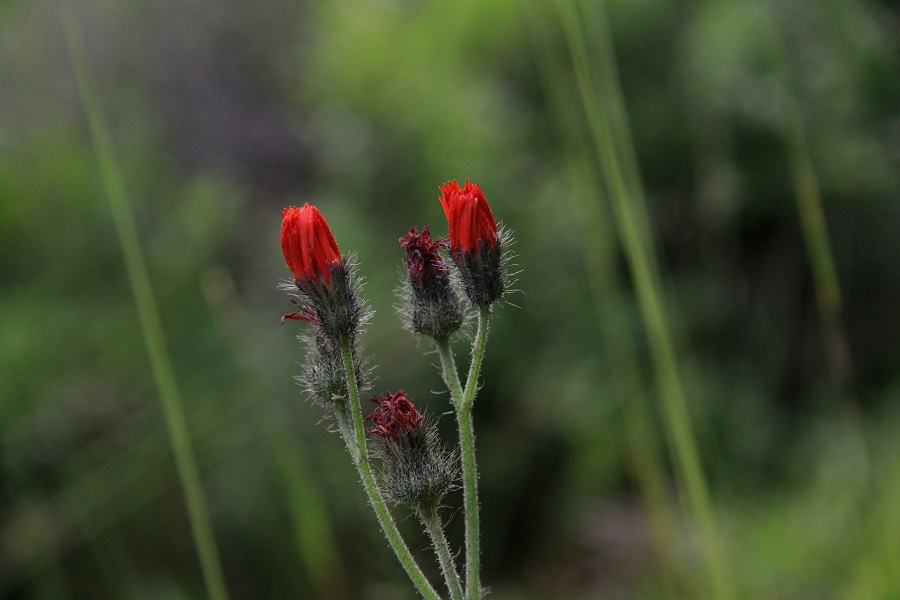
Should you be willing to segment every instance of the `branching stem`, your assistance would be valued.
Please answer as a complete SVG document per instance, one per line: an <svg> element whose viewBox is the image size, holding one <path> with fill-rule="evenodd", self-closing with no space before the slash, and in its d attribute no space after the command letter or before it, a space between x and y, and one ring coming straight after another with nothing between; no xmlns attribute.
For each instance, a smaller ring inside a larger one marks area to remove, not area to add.
<svg viewBox="0 0 900 600"><path fill-rule="evenodd" d="M346 424L347 414L339 406L334 409L339 423L339 429L357 468L370 502L375 512L383 531L402 566L421 595L428 600L440 600L440 596L426 578L402 537L381 494L376 481L367 452L366 440L354 367L349 343L345 341L340 344L347 385L350 408L349 414L352 424Z"/></svg>
<svg viewBox="0 0 900 600"><path fill-rule="evenodd" d="M478 327L472 350L472 357L465 388L461 386L452 352L447 341L438 342L443 378L451 393L451 397L456 413L459 432L464 499L466 556L466 597L470 600L477 600L481 598L480 572L480 547L479 510L477 484L478 477L475 453L475 440L472 416L472 407L478 386L478 381L489 328L490 306L482 306L479 311Z"/></svg>

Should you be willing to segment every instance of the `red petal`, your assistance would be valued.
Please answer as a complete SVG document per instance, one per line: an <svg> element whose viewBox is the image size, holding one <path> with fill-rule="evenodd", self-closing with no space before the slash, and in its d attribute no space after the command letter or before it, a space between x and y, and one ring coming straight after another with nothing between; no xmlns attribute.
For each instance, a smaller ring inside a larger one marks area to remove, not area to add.
<svg viewBox="0 0 900 600"><path fill-rule="evenodd" d="M337 244L324 218L317 208L306 203L301 209L293 205L283 210L283 221L281 231L281 243L285 261L297 280L322 276L326 283L330 282L330 272L328 267L330 263L341 258Z"/></svg>

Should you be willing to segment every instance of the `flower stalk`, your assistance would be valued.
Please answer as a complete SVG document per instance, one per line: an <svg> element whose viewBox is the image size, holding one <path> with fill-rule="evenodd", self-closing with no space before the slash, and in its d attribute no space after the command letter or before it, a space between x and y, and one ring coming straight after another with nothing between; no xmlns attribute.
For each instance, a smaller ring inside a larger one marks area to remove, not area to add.
<svg viewBox="0 0 900 600"><path fill-rule="evenodd" d="M447 339L434 338L441 360L442 377L450 390L458 426L463 485L465 526L465 553L466 561L465 578L467 599L480 599L482 595L480 579L480 525L477 483L478 475L475 453L475 440L472 410L487 339L492 304L502 297L507 288L505 262L501 247L501 238L495 220L480 186L467 180L462 188L455 180L439 186L443 196L439 198L448 221L448 249L459 274L465 295L478 311L478 327L473 345L469 370L464 389L461 384Z"/></svg>
<svg viewBox="0 0 900 600"><path fill-rule="evenodd" d="M427 579L404 541L382 496L375 478L368 455L356 377L349 343L345 342L340 345L348 389L347 400L350 404L353 437L344 436L344 440L353 458L366 492L384 533L399 561L421 595L428 600L440 600L440 596ZM339 419L347 417L341 415L341 411L336 411ZM346 427L341 427L342 433Z"/></svg>
<svg viewBox="0 0 900 600"><path fill-rule="evenodd" d="M437 507L431 507L418 511L418 516L431 540L452 600L464 600L465 596L445 534Z"/></svg>
<svg viewBox="0 0 900 600"><path fill-rule="evenodd" d="M466 562L466 583L468 598L481 598L480 571L480 531L478 493L477 485L478 475L475 454L474 424L472 417L472 409L488 333L490 310L490 306L481 306L479 315L478 328L473 346L472 358L464 394L456 408L461 450L461 461L463 473L464 506L465 516Z"/></svg>
<svg viewBox="0 0 900 600"><path fill-rule="evenodd" d="M489 329L490 306L480 307L478 327L472 350L472 358L464 391L459 379L453 354L446 340L437 342L438 352L440 357L442 376L451 393L451 400L454 407L458 426L463 484L465 525L466 589L468 598L481 598L480 571L480 522L477 484L478 474L475 453L475 441L472 409Z"/></svg>

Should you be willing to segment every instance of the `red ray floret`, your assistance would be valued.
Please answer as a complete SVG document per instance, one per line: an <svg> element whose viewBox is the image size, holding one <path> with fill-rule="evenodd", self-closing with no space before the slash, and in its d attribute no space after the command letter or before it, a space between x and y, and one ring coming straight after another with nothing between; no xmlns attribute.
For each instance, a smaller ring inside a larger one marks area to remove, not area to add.
<svg viewBox="0 0 900 600"><path fill-rule="evenodd" d="M325 219L317 208L307 203L302 207L291 206L282 210L283 221L281 229L281 244L285 260L294 277L299 281L323 279L326 284L330 283L331 275L329 266L333 263L341 261L340 251Z"/></svg>
<svg viewBox="0 0 900 600"><path fill-rule="evenodd" d="M466 181L462 190L457 181L453 180L439 187L442 193L441 201L448 221L448 235L453 252L457 252L461 250L473 252L478 250L479 241L485 240L492 248L497 248L497 226L487 201L479 185Z"/></svg>

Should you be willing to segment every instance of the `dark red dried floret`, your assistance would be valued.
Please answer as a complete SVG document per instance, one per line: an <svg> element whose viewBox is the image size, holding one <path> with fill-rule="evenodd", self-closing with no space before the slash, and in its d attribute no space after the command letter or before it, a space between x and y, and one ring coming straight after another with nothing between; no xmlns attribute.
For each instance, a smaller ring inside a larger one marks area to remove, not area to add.
<svg viewBox="0 0 900 600"><path fill-rule="evenodd" d="M446 272L446 266L438 251L441 243L432 240L427 223L420 234L414 226L408 234L400 238L400 243L406 250L406 259L407 271L412 281L417 282L425 280L430 282L437 274Z"/></svg>
<svg viewBox="0 0 900 600"><path fill-rule="evenodd" d="M405 392L401 390L393 393L388 392L370 400L379 404L368 418L376 426L369 431L384 438L396 438L408 434L420 424L423 418L414 405L407 397Z"/></svg>

